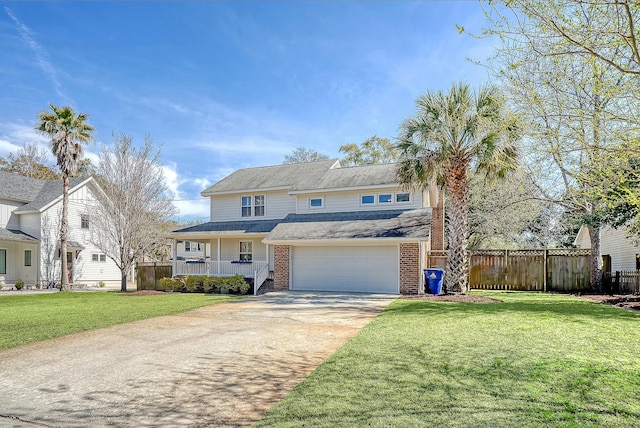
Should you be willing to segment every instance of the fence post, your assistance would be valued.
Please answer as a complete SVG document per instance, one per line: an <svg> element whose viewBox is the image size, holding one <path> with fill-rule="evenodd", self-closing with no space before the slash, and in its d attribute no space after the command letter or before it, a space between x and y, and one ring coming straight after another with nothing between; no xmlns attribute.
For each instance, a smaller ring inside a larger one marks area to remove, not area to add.
<svg viewBox="0 0 640 428"><path fill-rule="evenodd" d="M615 286L618 293L619 295L620 291L620 271L616 271L615 280Z"/></svg>
<svg viewBox="0 0 640 428"><path fill-rule="evenodd" d="M543 292L547 293L547 283L548 263L548 249L545 249L544 251L543 258L544 256L543 263Z"/></svg>

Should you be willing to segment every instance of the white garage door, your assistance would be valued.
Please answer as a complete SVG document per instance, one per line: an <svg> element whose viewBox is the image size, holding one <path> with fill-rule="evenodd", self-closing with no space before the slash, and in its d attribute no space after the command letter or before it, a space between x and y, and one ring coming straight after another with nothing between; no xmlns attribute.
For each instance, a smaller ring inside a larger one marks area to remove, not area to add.
<svg viewBox="0 0 640 428"><path fill-rule="evenodd" d="M292 290L341 291L383 293L398 294L398 246L352 247L292 247Z"/></svg>

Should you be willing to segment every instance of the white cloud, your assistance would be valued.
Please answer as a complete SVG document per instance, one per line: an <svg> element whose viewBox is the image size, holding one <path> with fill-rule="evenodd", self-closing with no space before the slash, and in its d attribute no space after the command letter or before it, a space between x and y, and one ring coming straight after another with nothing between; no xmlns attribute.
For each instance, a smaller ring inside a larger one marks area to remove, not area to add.
<svg viewBox="0 0 640 428"><path fill-rule="evenodd" d="M181 191L180 187L186 183L193 182L199 186L202 186L209 182L205 179L197 179L193 180L181 179L177 171L177 166L174 162L162 167L164 177L174 205L178 210L178 216L204 219L208 219L210 215L209 206L209 199L198 197L193 198L185 196L185 192Z"/></svg>
<svg viewBox="0 0 640 428"><path fill-rule="evenodd" d="M48 153L50 151L48 138L37 133L33 128L33 127L22 124L14 123L0 122L0 156L6 157L10 153L14 153L25 144L31 143L35 143L40 147L45 148ZM49 159L53 160L53 155L51 155Z"/></svg>
<svg viewBox="0 0 640 428"><path fill-rule="evenodd" d="M4 7L5 12L11 19L17 27L18 33L23 40L27 44L34 54L37 62L40 68L45 75L52 82L55 92L61 99L68 100L68 98L62 89L62 86L59 80L57 70L49 60L49 56L44 48L35 40L29 27L27 26L18 19L8 7Z"/></svg>

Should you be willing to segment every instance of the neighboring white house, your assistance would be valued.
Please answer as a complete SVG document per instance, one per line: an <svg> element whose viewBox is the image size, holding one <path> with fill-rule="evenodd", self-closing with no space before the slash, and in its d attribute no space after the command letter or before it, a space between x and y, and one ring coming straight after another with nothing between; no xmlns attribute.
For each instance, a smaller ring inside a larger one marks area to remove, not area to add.
<svg viewBox="0 0 640 428"><path fill-rule="evenodd" d="M603 260L603 271L607 271L611 273L618 271L631 271L640 269L639 257L640 255L640 248L634 240L628 237L627 233L623 227L616 229L604 226L600 232L600 247ZM581 226L574 243L578 248L587 249L591 248L589 233L587 227Z"/></svg>
<svg viewBox="0 0 640 428"><path fill-rule="evenodd" d="M11 173L0 172L0 284L13 284L20 279L28 285L48 286L60 284L60 260L59 232L62 207L63 184L61 180L55 181L38 180ZM100 191L96 182L92 177L70 179L68 221L68 239L67 248L70 284L98 285L102 281L105 285L118 286L120 282L120 271L111 260L91 243L91 233L96 233L91 228L92 207L96 202L95 193Z"/></svg>
<svg viewBox="0 0 640 428"><path fill-rule="evenodd" d="M414 294L421 292L423 262L426 252L432 249L431 232L432 207L426 194L401 188L395 181L395 164L352 167L342 167L338 160L240 169L203 191L202 195L210 198L211 222L171 232L168 236L173 239L173 275L230 275L236 273L257 277L258 286L271 272L275 289L345 291ZM203 244L202 261L179 259L178 241L199 242ZM441 222L434 228L441 242L444 226Z"/></svg>
<svg viewBox="0 0 640 428"><path fill-rule="evenodd" d="M205 256L208 258L211 252L210 249L209 244L207 244L195 241L183 241L179 240L176 244L177 254L177 260L205 260Z"/></svg>

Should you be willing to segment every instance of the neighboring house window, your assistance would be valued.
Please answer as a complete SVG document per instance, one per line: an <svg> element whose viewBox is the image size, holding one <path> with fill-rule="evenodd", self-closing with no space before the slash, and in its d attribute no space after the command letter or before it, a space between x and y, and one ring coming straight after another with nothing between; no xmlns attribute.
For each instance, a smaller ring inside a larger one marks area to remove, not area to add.
<svg viewBox="0 0 640 428"><path fill-rule="evenodd" d="M32 266L32 254L31 250L25 250L24 253L24 266Z"/></svg>
<svg viewBox="0 0 640 428"><path fill-rule="evenodd" d="M361 198L361 204L364 205L368 205L375 204L375 195L362 195Z"/></svg>
<svg viewBox="0 0 640 428"><path fill-rule="evenodd" d="M410 202L410 194L408 193L396 193L396 203L399 203Z"/></svg>
<svg viewBox="0 0 640 428"><path fill-rule="evenodd" d="M81 217L81 228L84 229L89 229L89 215L82 214Z"/></svg>
<svg viewBox="0 0 640 428"><path fill-rule="evenodd" d="M251 216L252 198L251 196L242 196L242 217L249 217Z"/></svg>
<svg viewBox="0 0 640 428"><path fill-rule="evenodd" d="M6 249L0 249L0 274L6 274Z"/></svg>
<svg viewBox="0 0 640 428"><path fill-rule="evenodd" d="M104 254L92 254L92 262L106 262L106 255Z"/></svg>
<svg viewBox="0 0 640 428"><path fill-rule="evenodd" d="M254 215L257 216L264 216L265 214L265 196L263 195L256 195L254 198Z"/></svg>
<svg viewBox="0 0 640 428"><path fill-rule="evenodd" d="M201 243L195 242L185 241L185 251L187 252L191 252L202 251Z"/></svg>
<svg viewBox="0 0 640 428"><path fill-rule="evenodd" d="M316 198L310 198L309 201L309 207L312 208L322 208L323 206L323 199L322 197L318 197Z"/></svg>
<svg viewBox="0 0 640 428"><path fill-rule="evenodd" d="M240 246L239 259L242 261L252 261L252 242L250 241L240 241Z"/></svg>
<svg viewBox="0 0 640 428"><path fill-rule="evenodd" d="M381 204L385 204L392 203L392 194L379 194L378 197L378 203Z"/></svg>
<svg viewBox="0 0 640 428"><path fill-rule="evenodd" d="M202 244L198 242L195 242L185 241L185 251L189 252L193 252L202 251Z"/></svg>

